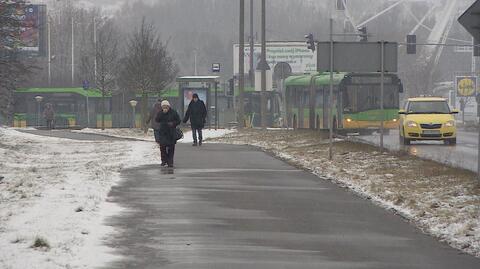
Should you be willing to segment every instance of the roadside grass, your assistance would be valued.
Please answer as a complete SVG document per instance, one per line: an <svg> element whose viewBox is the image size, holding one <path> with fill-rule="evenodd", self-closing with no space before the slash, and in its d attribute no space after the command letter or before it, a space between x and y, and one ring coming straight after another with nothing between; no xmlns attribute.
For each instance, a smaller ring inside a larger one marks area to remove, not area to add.
<svg viewBox="0 0 480 269"><path fill-rule="evenodd" d="M48 241L45 238L38 236L36 237L35 237L34 241L31 247L37 249L48 250L50 249L50 245Z"/></svg>
<svg viewBox="0 0 480 269"><path fill-rule="evenodd" d="M371 199L385 207L398 212L422 230L443 240L456 248L480 257L480 186L475 174L470 171L453 167L437 162L419 158L404 152L380 152L380 149L372 145L336 139L334 146L334 156L332 162L328 158L328 134L320 132L307 130L242 130L211 141L223 143L246 144L259 147L266 151L270 152L294 165L311 171L319 176L333 181L341 185L346 186L362 196Z"/></svg>

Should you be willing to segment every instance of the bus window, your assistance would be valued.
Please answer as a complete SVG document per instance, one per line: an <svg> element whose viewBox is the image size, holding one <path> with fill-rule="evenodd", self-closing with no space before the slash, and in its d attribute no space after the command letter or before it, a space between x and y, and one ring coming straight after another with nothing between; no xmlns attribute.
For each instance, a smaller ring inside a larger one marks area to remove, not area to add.
<svg viewBox="0 0 480 269"><path fill-rule="evenodd" d="M323 107L324 104L323 99L324 101L323 93L323 89L317 89L316 92L316 99L315 106L318 107Z"/></svg>
<svg viewBox="0 0 480 269"><path fill-rule="evenodd" d="M344 111L350 110L352 112L358 112L376 109L380 109L380 98L381 94L379 85L350 85L344 93ZM398 92L398 86L390 84L391 85L385 85L384 90L384 108L388 109L391 108L398 108L399 97Z"/></svg>
<svg viewBox="0 0 480 269"><path fill-rule="evenodd" d="M303 88L301 92L302 100L302 106L304 107L308 107L309 105L309 98L310 100L309 95L310 95L309 91L308 91L304 89Z"/></svg>

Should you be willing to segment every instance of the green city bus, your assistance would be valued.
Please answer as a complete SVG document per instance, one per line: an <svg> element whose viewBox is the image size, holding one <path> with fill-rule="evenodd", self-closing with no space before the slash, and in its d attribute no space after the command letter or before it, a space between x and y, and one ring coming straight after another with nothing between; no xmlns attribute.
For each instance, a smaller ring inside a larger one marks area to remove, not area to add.
<svg viewBox="0 0 480 269"><path fill-rule="evenodd" d="M261 127L261 91L256 91L254 87L245 86L244 91L244 108L246 127ZM282 101L280 92L276 91L266 91L266 120L267 126L271 126L273 127L280 126L280 121L279 123L281 117L280 112ZM235 92L236 102L238 107L239 101L239 91L236 87Z"/></svg>
<svg viewBox="0 0 480 269"><path fill-rule="evenodd" d="M383 116L385 128L390 129L398 128L399 94L404 91L400 79L395 74L385 74L384 79L384 114L380 109L380 86L381 78L380 73L335 73L333 77L333 125L334 129L342 129L351 132L367 133L379 128ZM286 104L287 126L293 128L310 128L310 90L313 83L315 95L315 129L328 129L330 73L317 73L287 77L285 82L286 90Z"/></svg>
<svg viewBox="0 0 480 269"><path fill-rule="evenodd" d="M59 128L94 127L101 127L102 95L98 89L69 88L18 88L14 94L14 127L41 126L45 124L42 115L45 103L52 103L56 113L55 122L55 126ZM133 124L133 110L129 102L132 100L141 101L141 95L134 96L132 93L117 92L105 97L105 127L131 127ZM165 98L175 105L179 102L179 89L173 88L166 90L160 94L153 94L149 96L149 108L159 98ZM136 126L141 126L140 108L138 107L136 111ZM42 96L41 103L37 102L35 97Z"/></svg>

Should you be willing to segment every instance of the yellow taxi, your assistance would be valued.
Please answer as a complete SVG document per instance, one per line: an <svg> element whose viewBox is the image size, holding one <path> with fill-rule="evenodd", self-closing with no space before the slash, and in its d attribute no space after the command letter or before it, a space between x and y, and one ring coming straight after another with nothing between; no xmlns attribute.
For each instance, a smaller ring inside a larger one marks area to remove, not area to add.
<svg viewBox="0 0 480 269"><path fill-rule="evenodd" d="M457 132L454 114L458 114L458 110L451 110L446 99L438 97L419 97L408 99L404 110L399 110L400 118L399 124L400 130L400 143L404 145L409 145L411 141L424 140L439 140L444 141L445 144L455 145Z"/></svg>

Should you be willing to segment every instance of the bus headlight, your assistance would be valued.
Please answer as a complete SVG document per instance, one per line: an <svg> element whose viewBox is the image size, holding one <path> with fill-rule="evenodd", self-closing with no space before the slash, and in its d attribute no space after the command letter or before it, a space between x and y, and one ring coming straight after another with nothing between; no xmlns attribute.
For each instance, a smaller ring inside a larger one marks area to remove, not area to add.
<svg viewBox="0 0 480 269"><path fill-rule="evenodd" d="M418 124L417 123L412 121L408 121L407 124L408 127L418 127Z"/></svg>
<svg viewBox="0 0 480 269"><path fill-rule="evenodd" d="M346 121L349 123L352 122L352 119L348 118Z"/></svg>
<svg viewBox="0 0 480 269"><path fill-rule="evenodd" d="M455 121L452 120L445 123L446 128L447 127L454 127L455 125Z"/></svg>
<svg viewBox="0 0 480 269"><path fill-rule="evenodd" d="M399 120L397 119L393 119L393 122L397 122Z"/></svg>

